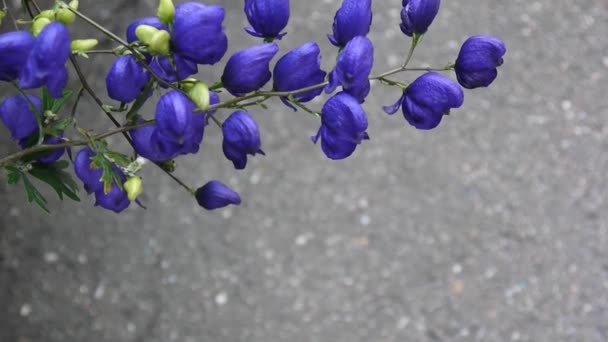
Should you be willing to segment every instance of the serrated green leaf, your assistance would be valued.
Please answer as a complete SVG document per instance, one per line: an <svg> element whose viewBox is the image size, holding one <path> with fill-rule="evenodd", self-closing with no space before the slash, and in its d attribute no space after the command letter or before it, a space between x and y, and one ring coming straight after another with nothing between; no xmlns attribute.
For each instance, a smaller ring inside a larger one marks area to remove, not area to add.
<svg viewBox="0 0 608 342"><path fill-rule="evenodd" d="M74 91L68 90L63 93L63 97L62 98L58 100L54 99L53 100L50 110L54 113L58 113L65 104L72 96Z"/></svg>
<svg viewBox="0 0 608 342"><path fill-rule="evenodd" d="M27 196L27 199L29 203L35 202L38 206L46 212L50 214L50 210L46 207L47 201L44 197L31 182L27 176L23 173L23 181Z"/></svg>
<svg viewBox="0 0 608 342"><path fill-rule="evenodd" d="M40 180L50 185L57 193L60 199L63 200L63 196L64 194L71 199L75 201L80 201L79 197L75 193L79 191L77 184L73 180L69 174L61 169L63 163L58 163L61 165L55 165L57 163L50 165L37 165L28 173Z"/></svg>
<svg viewBox="0 0 608 342"><path fill-rule="evenodd" d="M44 112L51 109L53 105L54 99L49 93L47 87L45 86L46 87L42 87L42 111Z"/></svg>
<svg viewBox="0 0 608 342"><path fill-rule="evenodd" d="M53 164L54 167L59 169L62 170L67 168L71 165L70 164L68 161L64 160L59 160Z"/></svg>
<svg viewBox="0 0 608 342"><path fill-rule="evenodd" d="M119 167L126 167L131 163L131 159L121 153L112 151L108 151L104 153L106 158L111 161L115 162Z"/></svg>
<svg viewBox="0 0 608 342"><path fill-rule="evenodd" d="M7 172L7 183L10 185L16 185L19 181L21 178L21 171L15 167L13 166L7 166L5 168Z"/></svg>

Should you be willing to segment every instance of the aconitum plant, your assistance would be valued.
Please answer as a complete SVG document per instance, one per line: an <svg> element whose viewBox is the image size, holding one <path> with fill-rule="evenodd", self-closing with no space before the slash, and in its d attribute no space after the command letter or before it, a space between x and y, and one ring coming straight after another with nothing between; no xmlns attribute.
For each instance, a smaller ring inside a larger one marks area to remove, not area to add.
<svg viewBox="0 0 608 342"><path fill-rule="evenodd" d="M246 168L248 159L265 155L258 123L249 108L258 107L267 109L272 98L284 111L299 110L320 124L317 133L312 132L312 149L318 141L322 152L331 160L342 160L361 150L370 136L364 102L375 91L370 81L375 80L382 86L400 88L402 95L395 104L383 108L389 115L401 110L406 122L418 130L435 129L445 116L463 104L464 90L489 86L496 78L506 52L505 44L499 38L478 34L466 40L455 60L444 67L412 68L408 66L423 35L428 34L440 8L440 0L383 0L383 6L398 6L401 20L394 23L403 33L399 40L411 42L400 67L374 75L374 43L367 36L373 26L372 0L345 0L337 7L333 23L327 23L328 42L309 41L283 55L279 54L281 42L289 39L289 19L298 13L291 13L289 0L243 0L244 16L250 24L237 32L260 38L257 44L239 48L232 56L226 56L229 40L224 30L225 11L223 7L194 1L175 6L171 0L160 0L156 15L133 19L124 33L112 33L80 11L78 1L57 1L52 8L41 9L35 0L22 0L23 11L7 8L0 11L0 20L13 19L16 31L0 33L0 82L8 82L15 91L0 95L0 119L21 151L0 158L10 185L23 184L29 200L47 211L47 201L36 187L46 182L60 197L79 201L80 189L94 198L96 206L119 214L134 204L146 208L138 198L144 190L144 182L138 174L147 165L158 167L180 186L204 209L213 210L242 203L240 195L219 180L205 178L201 187L190 187L179 178L175 160L199 152L206 130L218 130L223 136L222 153L234 166L236 172ZM95 59L97 54L110 54L116 57L105 77L107 94L103 96L93 90L79 65L81 58ZM105 132L93 132L79 116L78 102L85 96L91 97L116 128ZM77 20L90 25L116 45L112 50L96 50L97 39L81 39L69 26ZM196 76L200 65L224 65L221 79L201 79ZM321 65L322 43L339 53L333 67L323 71ZM105 139L120 133L133 149L127 153L118 150ZM156 109L152 114L141 110L148 101L156 102ZM309 102L318 97L325 99L321 108L312 108ZM70 77L80 84L69 89ZM26 13L27 18L19 18L17 13Z"/></svg>

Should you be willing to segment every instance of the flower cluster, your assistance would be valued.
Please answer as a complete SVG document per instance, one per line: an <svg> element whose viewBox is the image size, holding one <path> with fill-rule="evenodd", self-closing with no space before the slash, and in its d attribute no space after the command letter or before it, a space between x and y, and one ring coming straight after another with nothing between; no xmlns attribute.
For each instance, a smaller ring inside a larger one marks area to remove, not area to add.
<svg viewBox="0 0 608 342"><path fill-rule="evenodd" d="M378 80L382 85L400 89L401 95L395 104L383 108L386 113L394 115L400 108L406 121L417 129L426 130L436 128L450 111L463 105L465 89L488 87L496 78L506 50L504 42L495 37L479 35L465 40L454 62L443 68L430 68L412 81L395 80L394 75L422 69L407 69L414 50L437 17L441 0L402 0L399 26L404 35L411 38L411 47L400 68L374 76L374 44L367 36L372 26L372 0L343 0L336 12L328 39L338 53L334 67L323 71L319 42L307 42L275 59L280 53L280 43L285 36L290 14L290 0L244 0L244 14L250 25L244 31L261 41L227 57L219 80L202 80L195 78L200 66L217 64L223 60L228 49L228 39L224 30L225 9L220 6L188 1L176 7L171 0L160 0L157 15L136 20L127 27L125 40L105 30L99 30L121 45L109 52L117 55L105 78L107 97L119 103L107 104L92 92L79 71L78 76L85 90L96 99L104 113L111 118L133 147L134 157L112 150L104 138L110 135L97 135L77 125L77 96L69 118L58 116L64 104L71 100L72 91L65 90L68 80L68 59L78 71L77 57L95 53L96 40L72 40L68 27L78 17L93 22L78 10L78 0L67 5L62 2L32 18L31 30L0 34L0 81L11 82L18 88L19 94L6 98L0 106L0 118L22 148L37 152L18 160L15 179L42 165L52 165L62 157L66 146L85 145L73 160L74 170L87 193L94 195L97 206L119 213L136 201L143 190L142 180L137 174L143 166L142 160L148 160L170 174L175 171L175 159L185 155L198 153L206 131L216 124L223 137L222 148L224 156L238 171L246 168L249 157L263 154L260 128L249 109L252 105L267 109L266 100L277 96L289 109L307 111L320 121L320 127L311 140L316 144L320 139L321 150L329 159L338 160L351 156L362 142L369 139L367 114L363 105L372 90L372 80ZM240 196L221 182L213 179L197 189L191 189L172 174L175 180L189 191L201 207L211 210L241 203ZM309 108L309 102L323 94L328 97L319 111ZM143 114L143 103L157 99L154 117ZM72 126L85 140L64 139L65 130ZM49 181L59 193L71 194L64 174L59 187ZM126 112L124 129L112 112ZM41 89L42 96L28 95L23 90ZM455 81L438 72L454 72ZM223 122L221 109L230 109ZM59 144L56 149L47 145ZM59 169L50 167L45 172Z"/></svg>

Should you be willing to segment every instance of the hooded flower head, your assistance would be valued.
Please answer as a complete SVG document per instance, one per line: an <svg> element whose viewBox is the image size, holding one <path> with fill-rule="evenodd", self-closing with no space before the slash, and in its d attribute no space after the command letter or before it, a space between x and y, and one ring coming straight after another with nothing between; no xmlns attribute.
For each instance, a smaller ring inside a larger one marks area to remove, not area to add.
<svg viewBox="0 0 608 342"><path fill-rule="evenodd" d="M335 160L344 159L351 155L359 144L364 140L370 139L366 131L368 124L365 113L358 100L348 93L342 92L337 94L328 100L323 107L322 112L322 124L317 134L312 140L315 144L321 137L321 148L328 158Z"/></svg>
<svg viewBox="0 0 608 342"><path fill-rule="evenodd" d="M287 25L290 14L290 7L289 0L245 0L245 13L252 28L244 29L250 34L256 37L276 39L280 39L286 34L281 32Z"/></svg>
<svg viewBox="0 0 608 342"><path fill-rule="evenodd" d="M503 57L506 52L506 48L504 42L497 38L489 36L480 36L472 36L466 40L461 49L455 64L455 69L458 81L464 87L468 89L472 89L480 87L487 87L494 81L497 76L497 67L503 64Z"/></svg>
<svg viewBox="0 0 608 342"><path fill-rule="evenodd" d="M384 107L385 112L392 115L401 107L405 118L411 125L417 128L426 130L434 128L441 122L443 115L448 115L451 108L458 108L463 104L464 98L462 88L457 84L449 79L437 73L430 72L421 76L408 86L403 95L393 106Z"/></svg>
<svg viewBox="0 0 608 342"><path fill-rule="evenodd" d="M32 89L41 87L46 85L51 96L58 98L62 97L63 89L67 83L68 75L65 65L71 53L70 45L71 43L70 35L66 27L58 22L54 22L46 26L37 38L24 66L21 72L19 86L23 89Z"/></svg>
<svg viewBox="0 0 608 342"><path fill-rule="evenodd" d="M133 101L139 96L146 86L150 78L149 74L143 66L137 62L134 56L130 55L126 55L116 59L106 78L106 86L109 97L117 101L125 103L129 103Z"/></svg>
<svg viewBox="0 0 608 342"><path fill-rule="evenodd" d="M195 195L197 202L200 206L208 210L212 210L225 207L231 204L238 205L242 202L239 194L229 188L219 181L213 180L196 190Z"/></svg>
<svg viewBox="0 0 608 342"><path fill-rule="evenodd" d="M227 38L224 32L223 22L225 14L224 9L220 6L208 6L198 3L192 2L188 2L176 7L175 14L175 19L171 36L174 52L198 64L207 64L212 65L219 61L224 55L227 49Z"/></svg>
<svg viewBox="0 0 608 342"><path fill-rule="evenodd" d="M116 213L120 213L130 206L131 201L129 199L128 194L124 189L120 189L114 182L109 193L105 193L103 189L99 190L95 192L95 198L96 200L95 205L114 212ZM124 183L125 177L123 173L119 169L118 172L122 182Z"/></svg>
<svg viewBox="0 0 608 342"><path fill-rule="evenodd" d="M243 111L238 111L231 114L223 124L222 128L223 132L223 150L226 157L233 162L235 169L244 169L247 162L247 155L254 155L257 153L264 155L264 153L261 149L261 142L259 128L257 124L249 114Z"/></svg>
<svg viewBox="0 0 608 342"><path fill-rule="evenodd" d="M349 41L339 57L336 67L330 76L330 80L325 92L330 93L334 91L338 85L342 85L344 91L352 95L361 103L369 93L370 89L370 83L368 78L372 70L374 58L374 50L372 42L367 38L362 36L358 36Z"/></svg>
<svg viewBox="0 0 608 342"><path fill-rule="evenodd" d="M401 22L400 27L402 32L406 35L411 37L415 34L424 34L432 23L438 12L440 5L440 0L403 0L402 4L403 8L401 12Z"/></svg>
<svg viewBox="0 0 608 342"><path fill-rule="evenodd" d="M271 73L269 69L269 63L279 50L278 44L273 43L260 45L238 52L232 56L230 58L226 65L221 79L224 87L234 96L242 96L246 94L257 90L263 87L271 78Z"/></svg>
<svg viewBox="0 0 608 342"><path fill-rule="evenodd" d="M0 118L4 124L9 130L13 139L18 141L26 139L35 134L37 135L39 130L35 112L42 113L42 101L37 97L32 95L28 95L29 101L22 95L16 95L6 99L0 106ZM35 111L30 107L30 101L35 107Z"/></svg>
<svg viewBox="0 0 608 342"><path fill-rule="evenodd" d="M0 81L11 81L18 78L27 58L35 43L35 39L31 33L24 31L16 31L12 32L6 33L0 35L0 56L3 56L0 59Z"/></svg>
<svg viewBox="0 0 608 342"><path fill-rule="evenodd" d="M198 72L197 64L175 53L174 58L175 71L172 65L169 57L159 56L153 57L150 66L153 71L164 80L171 83L181 81ZM165 86L161 84L161 86Z"/></svg>
<svg viewBox="0 0 608 342"><path fill-rule="evenodd" d="M352 39L357 36L366 36L369 32L372 21L372 15L371 0L344 0L341 7L337 12L334 18L333 29L333 35L327 35L331 43L336 46L344 46Z"/></svg>
<svg viewBox="0 0 608 342"><path fill-rule="evenodd" d="M163 95L158 102L156 112L156 123L160 134L169 140L180 144L184 142L193 135L193 119L196 106L188 97L177 91L172 91Z"/></svg>

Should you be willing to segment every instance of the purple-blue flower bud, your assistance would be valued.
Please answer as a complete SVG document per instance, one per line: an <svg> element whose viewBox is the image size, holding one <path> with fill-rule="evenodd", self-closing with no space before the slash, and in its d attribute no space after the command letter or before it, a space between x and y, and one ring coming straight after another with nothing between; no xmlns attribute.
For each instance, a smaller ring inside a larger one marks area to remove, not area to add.
<svg viewBox="0 0 608 342"><path fill-rule="evenodd" d="M495 37L478 35L471 37L465 41L460 50L459 55L455 63L455 70L458 81L464 87L468 89L472 89L480 87L487 87L494 81L497 76L497 67L503 64L503 57L506 52L506 48L504 42Z"/></svg>
<svg viewBox="0 0 608 342"><path fill-rule="evenodd" d="M424 34L432 23L438 12L440 5L440 0L402 0L403 8L401 12L401 22L400 27L402 32L408 36L412 37L415 34Z"/></svg>
<svg viewBox="0 0 608 342"><path fill-rule="evenodd" d="M134 148L138 155L155 162L163 162L174 158L180 153L178 153L181 147L178 143L165 138L159 134L156 125L141 128L131 131L131 136L134 144Z"/></svg>
<svg viewBox="0 0 608 342"><path fill-rule="evenodd" d="M252 28L245 28L246 32L256 37L276 39L280 39L287 33L280 33L286 27L289 20L290 12L290 5L289 0L245 0L245 13Z"/></svg>
<svg viewBox="0 0 608 342"><path fill-rule="evenodd" d="M89 193L100 191L103 191L104 184L101 180L104 171L100 168L92 168L92 160L97 154L89 148L87 147L79 152L74 160L74 170L77 177L83 182L85 190Z"/></svg>
<svg viewBox="0 0 608 342"><path fill-rule="evenodd" d="M31 33L24 31L16 31L14 32L10 32L0 35L0 56L3 56L0 59L0 81L11 81L17 79L35 43L35 39Z"/></svg>
<svg viewBox="0 0 608 342"><path fill-rule="evenodd" d="M328 158L335 160L344 159L351 155L359 144L364 140L370 139L366 131L368 124L365 112L356 98L346 92L341 92L329 99L322 108L322 124L317 134L312 140L315 143L321 138L322 149Z"/></svg>
<svg viewBox="0 0 608 342"><path fill-rule="evenodd" d="M343 47L353 38L357 36L365 36L369 33L372 20L372 15L371 0L344 0L341 7L337 12L334 18L333 29L333 35L328 35L329 40L333 45Z"/></svg>
<svg viewBox="0 0 608 342"><path fill-rule="evenodd" d="M39 130L36 115L41 115L42 107L42 102L40 98L32 95L28 95L29 101L22 95L15 95L8 98L0 105L0 118L4 124L9 130L13 139L18 140L26 139L32 135L38 134ZM30 101L34 106L38 114L31 108Z"/></svg>
<svg viewBox="0 0 608 342"><path fill-rule="evenodd" d="M150 76L144 67L136 61L135 57L131 55L126 55L115 60L106 78L106 87L108 94L111 99L125 103L129 103L133 101L139 96L146 86L150 78Z"/></svg>
<svg viewBox="0 0 608 342"><path fill-rule="evenodd" d="M109 193L106 194L103 189L95 192L95 200L96 198L95 206L99 206L105 209L113 211L116 213L120 213L129 207L130 203L131 203L128 197L128 193L123 189L122 191L116 184L112 184L112 187ZM124 183L124 176L120 171L120 177Z"/></svg>
<svg viewBox="0 0 608 342"><path fill-rule="evenodd" d="M257 90L263 87L271 78L271 73L269 69L269 63L279 50L278 44L273 43L260 45L238 52L231 56L225 67L221 80L225 88L234 96L242 96L246 94Z"/></svg>
<svg viewBox="0 0 608 342"><path fill-rule="evenodd" d="M170 57L158 56L153 57L150 63L150 66L154 72L164 80L171 83L181 81L198 72L197 64L177 54L174 54L174 59L175 71L170 61Z"/></svg>
<svg viewBox="0 0 608 342"><path fill-rule="evenodd" d="M340 55L335 69L330 75L330 80L325 92L330 93L334 91L338 85L342 85L343 90L356 98L360 103L364 102L365 98L369 93L370 89L370 83L368 78L373 67L374 55L374 48L372 42L367 38L363 36L358 36L349 41Z"/></svg>
<svg viewBox="0 0 608 342"><path fill-rule="evenodd" d="M463 103L464 97L462 88L457 84L451 80L437 73L430 72L421 76L408 86L403 95L394 105L390 106L384 107L385 112L392 115L401 107L405 118L410 124L418 129L426 130L435 128L441 121L443 116L449 114L450 109L460 107Z"/></svg>
<svg viewBox="0 0 608 342"><path fill-rule="evenodd" d="M198 64L214 64L222 58L227 50L227 38L224 31L223 22L225 14L223 6L208 6L192 2L187 2L177 7L175 11L175 19L171 35L173 48L176 53Z"/></svg>
<svg viewBox="0 0 608 342"><path fill-rule="evenodd" d="M238 111L231 114L225 121L222 126L223 134L223 151L227 159L232 161L236 169L245 169L247 161L247 154L254 155L257 153L265 155L261 148L261 142L259 128L254 119L247 113L243 111Z"/></svg>
<svg viewBox="0 0 608 342"><path fill-rule="evenodd" d="M231 204L238 205L242 202L239 194L229 188L221 182L213 180L196 190L195 195L198 204L202 207L208 210L212 210L225 207Z"/></svg>
<svg viewBox="0 0 608 342"><path fill-rule="evenodd" d="M193 134L193 119L196 106L187 96L177 91L170 91L162 96L157 104L156 115L156 123L160 134L171 141L182 144Z"/></svg>
<svg viewBox="0 0 608 342"><path fill-rule="evenodd" d="M50 95L56 98L62 98L63 89L67 83L68 76L65 65L71 53L71 40L69 32L63 24L55 22L46 26L36 40L31 52L28 57L25 65L21 71L19 86L23 89L29 89L38 88L46 85Z"/></svg>
<svg viewBox="0 0 608 342"><path fill-rule="evenodd" d="M273 75L273 89L279 91L290 91L300 89L318 84L323 82L326 75L325 71L321 70L321 58L320 49L317 43L309 42L289 52L278 60L274 68ZM293 96L298 101L304 103L310 101L324 91L320 88L305 93L301 93ZM295 109L292 105L287 102L285 98L281 98L285 104Z"/></svg>

